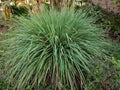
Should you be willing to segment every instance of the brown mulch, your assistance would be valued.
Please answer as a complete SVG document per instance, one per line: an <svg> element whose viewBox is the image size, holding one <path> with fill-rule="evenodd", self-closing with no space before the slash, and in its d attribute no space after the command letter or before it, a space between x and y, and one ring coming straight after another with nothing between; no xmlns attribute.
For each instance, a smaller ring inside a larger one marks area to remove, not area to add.
<svg viewBox="0 0 120 90"><path fill-rule="evenodd" d="M3 33L8 31L9 27L10 26L4 25L0 25L0 34L4 34Z"/></svg>

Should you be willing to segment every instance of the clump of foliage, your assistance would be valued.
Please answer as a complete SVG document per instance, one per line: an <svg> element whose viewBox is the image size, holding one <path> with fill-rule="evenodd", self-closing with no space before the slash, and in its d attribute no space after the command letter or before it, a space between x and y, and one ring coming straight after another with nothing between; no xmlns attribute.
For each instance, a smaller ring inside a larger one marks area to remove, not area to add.
<svg viewBox="0 0 120 90"><path fill-rule="evenodd" d="M28 15L28 9L24 6L18 6L14 5L12 6L11 7L11 13L14 15L21 16L21 15L25 16Z"/></svg>
<svg viewBox="0 0 120 90"><path fill-rule="evenodd" d="M104 60L106 55L108 54L107 49L108 51L109 43L105 40L103 32L99 28L98 29L94 23L96 18L90 17L85 13L81 11L75 13L71 10L72 11L64 11L60 12L54 11L38 13L37 15L31 15L30 18L21 17L18 22L19 24L15 29L14 31L8 34L8 39L7 39L3 41L5 45L5 51L4 55L6 62L6 69L7 69L9 73L8 73L10 81L14 83L15 84L15 88L20 89L20 88L24 89L25 88L29 85L33 88L37 87L41 87L43 85L48 87L53 90L54 89L60 89L58 90L65 89L74 90L82 88L83 84L81 83L85 83L85 75L91 74L90 73L90 67L96 62L100 59Z"/></svg>

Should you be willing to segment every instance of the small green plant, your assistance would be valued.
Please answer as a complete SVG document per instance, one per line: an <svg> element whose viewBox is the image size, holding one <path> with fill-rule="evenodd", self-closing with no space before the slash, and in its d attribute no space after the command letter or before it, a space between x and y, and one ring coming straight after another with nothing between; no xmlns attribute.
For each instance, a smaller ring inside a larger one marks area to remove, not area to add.
<svg viewBox="0 0 120 90"><path fill-rule="evenodd" d="M8 34L8 39L4 40L4 44L6 44L5 48L5 52L4 54L6 62L6 68L9 72L8 75L10 76L9 79L14 82L16 88L19 89L23 88L22 89L26 88L27 85L31 85L33 88L37 87L41 87L42 85L47 86L52 90L54 89L65 90L65 89L74 90L82 88L83 84L85 80L84 75L89 75L90 71L89 67L99 59L103 59L107 52L105 48L109 47L109 43L104 39L104 35L99 28L97 28L95 24L94 26L95 18L91 17L88 17L87 14L81 11L75 13L71 10L72 11L64 11L60 12L54 11L38 13L37 15L32 15L28 18L23 17L19 18L19 24L15 29L13 32Z"/></svg>

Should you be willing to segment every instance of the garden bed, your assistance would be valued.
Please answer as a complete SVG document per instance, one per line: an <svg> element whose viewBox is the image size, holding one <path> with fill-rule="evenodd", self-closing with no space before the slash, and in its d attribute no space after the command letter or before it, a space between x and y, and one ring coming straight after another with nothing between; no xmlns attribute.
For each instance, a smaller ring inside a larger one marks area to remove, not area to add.
<svg viewBox="0 0 120 90"><path fill-rule="evenodd" d="M0 70L4 72L3 68L6 68L6 72L4 76L0 75L0 90L4 90L9 89L9 85L7 88L7 84L15 86L14 88L18 89L20 88L24 90L44 90L54 90L54 88L57 90L81 90L77 88L85 88L85 90L118 90L120 85L120 76L118 66L116 65L117 61L113 59L115 56L111 49L111 45L112 41L103 37L111 38L109 39L115 40L119 40L120 32L119 34L120 29L119 24L120 26L120 16L113 16L116 14L109 13L98 7L91 6L93 7L89 7L88 13L85 9L85 12L81 11L80 13L68 12L60 12L50 11L49 14L44 12L37 15L32 15L28 18L24 17L21 17L19 23L17 23L16 27L12 33L11 32L15 26L15 22L17 20L11 22L10 20L0 22L0 33L0 40L5 42L1 43L0 52L0 62L3 62L3 65L1 65ZM9 75L11 84L7 82L4 78L6 74ZM4 32L8 32L4 41L2 37ZM103 32L99 30L107 31L107 35ZM9 74L10 71L13 71L11 77ZM95 15L97 18L90 17ZM83 8L79 7L79 8L84 10ZM96 21L95 23L94 18ZM115 47L117 46L112 45ZM109 37L108 36L109 33Z"/></svg>

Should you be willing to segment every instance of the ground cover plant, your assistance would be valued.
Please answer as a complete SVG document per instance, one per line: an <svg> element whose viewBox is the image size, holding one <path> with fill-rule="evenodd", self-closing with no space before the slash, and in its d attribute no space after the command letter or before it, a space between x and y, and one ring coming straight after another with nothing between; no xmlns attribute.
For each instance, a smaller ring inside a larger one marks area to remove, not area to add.
<svg viewBox="0 0 120 90"><path fill-rule="evenodd" d="M74 13L74 11L68 11L67 10L60 12L56 11L52 11L39 13L36 15L31 14L30 18L20 17L18 22L19 24L15 29L13 32L7 34L8 39L4 40L3 41L3 42L5 46L4 50L5 50L4 54L6 65L5 64L8 74L9 78L8 78L15 87L14 88L20 89L24 89L29 86L32 88L38 87L39 89L38 90L43 86L48 88L52 90L55 89L61 90L62 89L77 90L75 89L79 90L84 87L85 81L86 81L85 77L87 77L87 75L91 73L90 67L91 67L99 60L105 60L107 56L108 58L109 52L109 43L106 39L105 41L104 35L101 29L96 27L94 23L96 19L92 17L88 17L86 13L81 11Z"/></svg>

